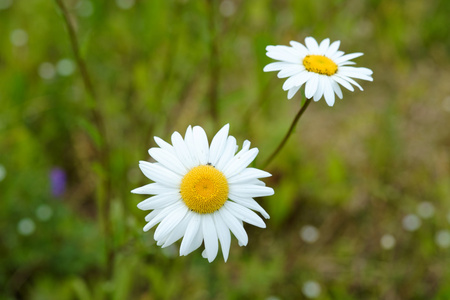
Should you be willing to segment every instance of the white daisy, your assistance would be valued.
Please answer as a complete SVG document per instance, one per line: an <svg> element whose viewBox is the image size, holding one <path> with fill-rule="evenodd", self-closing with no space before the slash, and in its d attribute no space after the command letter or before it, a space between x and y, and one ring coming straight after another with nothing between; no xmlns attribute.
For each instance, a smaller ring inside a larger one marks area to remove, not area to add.
<svg viewBox="0 0 450 300"><path fill-rule="evenodd" d="M245 141L241 150L236 154L238 148L235 137L228 135L229 127L227 123L213 138L210 146L205 132L200 126L188 127L184 139L177 131L172 134L172 145L155 136L155 141L159 147L149 149L149 154L156 160L155 164L140 160L140 168L146 177L155 182L133 190L132 193L155 195L137 204L139 209L152 211L145 218L148 223L144 228L145 232L160 222L154 234L158 246L167 247L183 237L180 249L180 256L187 255L201 246L204 241L205 249L202 254L211 263L218 254L218 240L220 242L224 260L228 258L231 239L230 230L236 237L241 247L248 244L248 237L242 222L265 228L265 223L253 210L257 211L267 219L270 215L252 198L273 195L274 191L257 178L270 177L270 173L248 166L258 154L258 148L250 148L250 141Z"/></svg>
<svg viewBox="0 0 450 300"><path fill-rule="evenodd" d="M305 40L306 47L302 44L295 41L290 42L292 47L286 46L266 46L267 56L280 61L268 64L264 69L265 72L274 71L279 71L278 78L288 78L283 85L283 90L288 91L288 99L291 99L304 83L305 85L305 97L312 98L316 101L320 100L324 96L325 100L329 106L333 106L335 101L335 94L342 100L342 92L339 84L351 91L354 91L352 84L363 90L361 86L351 78L373 81L371 75L374 73L369 68L359 68L348 66L356 64L350 60L363 55L363 53L355 53L344 55L344 51L337 51L340 45L340 41L336 41L331 44L328 38L322 41L319 45L315 39L308 36Z"/></svg>

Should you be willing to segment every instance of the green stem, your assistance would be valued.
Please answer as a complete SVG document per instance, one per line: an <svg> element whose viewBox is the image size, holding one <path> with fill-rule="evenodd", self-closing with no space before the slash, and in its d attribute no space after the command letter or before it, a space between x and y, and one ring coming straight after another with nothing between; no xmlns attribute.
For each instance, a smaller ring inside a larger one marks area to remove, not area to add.
<svg viewBox="0 0 450 300"><path fill-rule="evenodd" d="M114 255L112 240L112 228L109 217L110 208L111 190L112 185L111 180L108 176L109 164L109 155L105 124L101 113L99 109L97 94L85 63L80 53L79 43L76 35L75 28L70 19L68 10L62 0L55 0L62 14L68 32L73 53L83 81L86 90L94 104L90 106L93 121L101 137L103 137L103 141L96 148L96 157L103 170L100 175L101 187L104 190L99 190L98 216L105 236L105 248L107 265L106 276L110 276L113 267Z"/></svg>
<svg viewBox="0 0 450 300"><path fill-rule="evenodd" d="M292 133L296 125L300 118L307 108L311 101L311 98L307 98L305 103L301 107L299 111L292 122L290 127L288 131L283 139L279 145L269 158L267 159L263 165L263 168L267 167L271 162L278 154L284 146L288 140Z"/></svg>

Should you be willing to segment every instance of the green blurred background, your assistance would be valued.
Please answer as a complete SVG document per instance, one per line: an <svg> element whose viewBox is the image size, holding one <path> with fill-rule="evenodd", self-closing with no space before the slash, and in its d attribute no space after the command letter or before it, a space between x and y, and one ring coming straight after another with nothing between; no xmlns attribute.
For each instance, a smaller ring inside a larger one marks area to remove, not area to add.
<svg viewBox="0 0 450 300"><path fill-rule="evenodd" d="M0 0L0 299L10 299L450 299L450 2L445 0L338 0L332 1L258 0L191 1L187 0L64 0L93 89L86 88L73 51L65 22L56 1L32 0ZM143 233L145 213L135 206L146 197L129 191L149 182L138 168L138 160L149 160L147 149L154 146L153 135L169 140L173 130L183 133L188 125L202 125L210 137L227 122L240 145L247 138L261 151L254 165L259 168L281 140L301 104L300 92L289 102L275 73L263 73L263 66L273 61L265 56L265 46L301 41L307 36L341 41L341 51L366 53L355 62L374 71L374 82L360 82L366 91L348 92L330 109L323 99L310 105L285 149L266 169L274 175L265 182L276 190L274 196L258 200L271 216L266 229L245 226L250 238L248 247L240 248L234 238L227 264L220 255L210 265L198 250L186 257L178 257L178 244L163 250L155 245L152 232Z"/></svg>

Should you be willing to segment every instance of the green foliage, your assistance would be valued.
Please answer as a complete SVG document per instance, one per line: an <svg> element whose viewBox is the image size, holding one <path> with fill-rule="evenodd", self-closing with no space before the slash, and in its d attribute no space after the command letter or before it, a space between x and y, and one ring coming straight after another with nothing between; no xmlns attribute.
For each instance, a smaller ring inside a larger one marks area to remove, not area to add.
<svg viewBox="0 0 450 300"><path fill-rule="evenodd" d="M306 299L304 283L313 279L322 288L317 299L450 299L449 245L438 238L439 231L450 231L450 171L449 96L450 42L448 38L450 2L441 0L261 1L131 1L63 0L75 28L81 54L96 93L87 91L81 68L77 65L64 19L56 1L0 1L0 241L0 299ZM138 160L148 160L147 148L154 147L153 135L168 140L173 130L183 132L188 125L202 125L210 136L227 122L241 145L246 138L261 151L254 165L259 168L281 140L300 106L300 94L289 101L276 74L261 71L271 60L265 56L265 46L301 41L308 35L342 41L342 51L366 53L356 63L374 69L374 83L364 82L365 91L344 92L344 99L330 109L323 100L311 104L285 148L266 170L274 175L264 181L276 191L274 196L258 200L271 216L264 230L246 225L250 245L241 248L233 238L227 264L219 256L211 265L202 258L200 249L186 257L178 257L178 244L162 249L153 240L153 230L143 233L145 213L135 207L144 198L129 191L148 182L138 169ZM67 184L64 194L53 192L50 177L56 167L65 171ZM418 214L421 224L414 232L406 229L404 216ZM318 240L309 241L300 233L306 224L318 228ZM420 209L422 201L431 203L436 210L429 216ZM396 239L392 248L380 244L387 233ZM216 117L211 101L217 97Z"/></svg>

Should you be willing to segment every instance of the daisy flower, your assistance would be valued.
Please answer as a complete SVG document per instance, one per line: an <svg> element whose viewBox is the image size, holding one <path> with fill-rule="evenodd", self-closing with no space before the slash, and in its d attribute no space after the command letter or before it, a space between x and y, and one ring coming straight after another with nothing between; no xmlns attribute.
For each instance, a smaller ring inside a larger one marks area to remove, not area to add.
<svg viewBox="0 0 450 300"><path fill-rule="evenodd" d="M219 240L223 256L227 262L231 240L230 230L242 246L248 245L248 237L243 225L245 222L264 229L266 224L253 210L258 212L268 220L269 214L252 198L273 195L274 191L257 178L270 177L270 173L248 166L258 154L258 148L250 148L250 141L245 141L241 150L237 152L238 147L234 137L228 135L229 125L227 124L216 134L209 145L206 133L200 126L188 127L184 139L178 132L174 132L171 137L172 145L157 137L153 138L159 147L149 149L149 154L157 162L151 163L141 160L139 165L144 175L154 182L133 190L132 193L155 195L137 204L141 210L153 210L145 218L147 222L143 231L147 231L159 223L153 236L159 246L166 247L183 238L179 251L181 256L187 255L201 246L203 241L205 249L202 254L210 263L217 257Z"/></svg>
<svg viewBox="0 0 450 300"><path fill-rule="evenodd" d="M300 88L305 84L305 95L308 99L313 98L315 102L319 100L324 96L325 100L329 106L333 106L335 101L335 93L341 100L343 96L340 85L351 91L354 91L352 84L356 86L362 91L362 87L352 78L373 81L371 76L373 73L371 69L359 67L359 68L348 66L356 64L350 60L363 55L363 53L353 53L345 55L344 51L339 51L340 41L336 41L330 44L330 40L328 38L322 41L319 45L315 39L311 37L306 37L305 42L306 46L295 41L290 42L292 47L286 46L266 46L267 56L280 62L271 63L265 66L264 72L279 71L278 78L288 78L283 85L283 90L288 91L288 99L291 99Z"/></svg>

